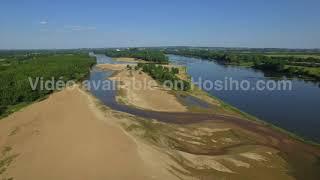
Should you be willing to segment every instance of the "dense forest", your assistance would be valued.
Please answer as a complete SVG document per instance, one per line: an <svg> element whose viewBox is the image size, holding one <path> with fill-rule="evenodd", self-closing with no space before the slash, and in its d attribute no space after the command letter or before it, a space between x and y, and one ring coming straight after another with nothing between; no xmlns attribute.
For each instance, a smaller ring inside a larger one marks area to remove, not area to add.
<svg viewBox="0 0 320 180"><path fill-rule="evenodd" d="M13 106L22 103L29 103L43 97L52 92L52 90L41 90L38 85L36 90L32 90L29 80L29 77L34 80L38 77L43 79L43 81L54 79L58 81L60 77L65 82L69 80L79 80L88 74L89 69L95 62L94 58L89 57L87 54L82 54L78 53L76 54L41 54L27 55L15 57L8 56L0 61L0 115L6 113Z"/></svg>
<svg viewBox="0 0 320 180"><path fill-rule="evenodd" d="M238 53L222 51L209 50L197 49L198 50L190 49L178 49L172 50L168 49L164 51L167 54L172 54L186 56L202 58L202 59L215 60L221 63L227 64L240 65L245 65L253 68L258 69L265 71L281 73L285 75L292 76L303 76L312 78L320 81L320 71L316 70L320 68L320 58L310 57L281 56L269 56L265 54L249 53Z"/></svg>
<svg viewBox="0 0 320 180"><path fill-rule="evenodd" d="M107 56L114 57L130 57L147 61L159 63L164 64L168 63L168 59L163 52L159 51L151 50L139 50L135 48L131 48L131 49L120 50L116 49L118 50L109 49L105 51L105 53Z"/></svg>
<svg viewBox="0 0 320 180"><path fill-rule="evenodd" d="M182 80L178 77L177 78L177 74L179 74L179 69L174 67L171 67L171 68L160 65L143 63L138 63L136 67L135 65L135 70L140 70L140 69L144 72L148 74L154 79L160 82L161 83L170 82L175 86L171 87L175 90L181 90L185 91L190 90L191 86L191 85L188 81ZM132 67L128 65L128 69L132 69ZM176 82L176 87L175 85Z"/></svg>

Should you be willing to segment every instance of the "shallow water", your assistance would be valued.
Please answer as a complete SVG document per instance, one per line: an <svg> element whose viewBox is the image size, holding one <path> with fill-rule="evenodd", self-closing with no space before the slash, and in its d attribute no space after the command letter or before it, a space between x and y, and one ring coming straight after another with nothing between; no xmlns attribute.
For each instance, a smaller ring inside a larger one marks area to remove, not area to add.
<svg viewBox="0 0 320 180"><path fill-rule="evenodd" d="M195 121L199 122L202 120L218 119L219 118L223 119L225 117L217 117L205 114L180 113L159 112L146 110L138 109L134 107L121 104L117 103L115 99L116 94L116 90L113 88L107 90L102 87L104 86L98 86L101 88L89 88L90 92L95 96L103 103L109 107L115 110L150 119L156 119L160 121L174 123L191 123ZM112 71L103 70L93 67L90 73L89 78L90 86L93 87L93 83L97 83L101 80L108 82L111 86L113 85L112 81L106 78L112 75ZM207 103L203 102L199 99L186 96L184 97L180 97L179 100L183 101L183 104L197 105L201 107L207 108L209 106ZM112 64L123 63L121 62L116 62L112 60L113 59L104 55L97 54L99 55L90 54L96 56L97 64L112 63ZM198 118L191 118L195 116Z"/></svg>

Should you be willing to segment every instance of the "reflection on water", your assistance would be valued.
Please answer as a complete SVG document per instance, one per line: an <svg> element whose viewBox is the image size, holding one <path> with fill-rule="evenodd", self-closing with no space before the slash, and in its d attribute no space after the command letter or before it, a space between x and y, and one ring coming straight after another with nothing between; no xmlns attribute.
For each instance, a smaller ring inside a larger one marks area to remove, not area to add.
<svg viewBox="0 0 320 180"><path fill-rule="evenodd" d="M320 111L318 110L320 106L320 91L318 83L295 79L291 79L293 89L290 91L270 91L266 90L260 91L249 91L233 90L223 91L211 90L207 92L214 96L215 96L232 105L244 111L283 128L294 132L308 139L311 139L320 142L320 133L319 129L320 125ZM225 77L231 77L236 80L248 80L251 84L255 84L259 80L266 80L275 79L273 74L265 74L260 71L249 68L222 65L215 62L211 62L194 58L172 55L168 55L171 62L187 66L189 75L195 79L201 78L204 80L224 80ZM267 77L272 76L273 78Z"/></svg>

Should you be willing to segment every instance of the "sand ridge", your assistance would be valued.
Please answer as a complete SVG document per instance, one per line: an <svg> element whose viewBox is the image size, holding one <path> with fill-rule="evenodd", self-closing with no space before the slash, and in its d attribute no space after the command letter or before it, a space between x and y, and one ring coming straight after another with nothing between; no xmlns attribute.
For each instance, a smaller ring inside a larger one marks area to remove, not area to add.
<svg viewBox="0 0 320 180"><path fill-rule="evenodd" d="M104 70L112 70L116 71L125 69L127 65L128 64L99 64L95 66L98 68Z"/></svg>
<svg viewBox="0 0 320 180"><path fill-rule="evenodd" d="M49 180L64 179L68 180L107 179L151 179L158 178L175 179L174 177L162 172L158 173L147 166L138 151L136 143L118 127L113 124L114 117L97 113L97 108L93 112L92 104L88 99L83 91L76 87L70 90L65 90L53 94L47 99L41 102L35 103L21 110L0 121L0 146L1 150L5 147L11 147L11 153L17 155L8 168L0 177L28 180L44 179Z"/></svg>

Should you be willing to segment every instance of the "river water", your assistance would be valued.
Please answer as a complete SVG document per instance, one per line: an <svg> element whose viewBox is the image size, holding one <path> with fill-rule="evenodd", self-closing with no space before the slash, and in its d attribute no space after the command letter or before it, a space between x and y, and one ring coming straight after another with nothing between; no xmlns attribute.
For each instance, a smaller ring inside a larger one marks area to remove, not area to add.
<svg viewBox="0 0 320 180"><path fill-rule="evenodd" d="M260 91L256 90L226 89L223 90L217 89L208 90L207 92L234 106L243 111L253 115L263 120L295 133L309 140L320 142L320 91L319 84L296 79L289 79L292 83L292 90L264 90ZM199 78L201 78L202 82L206 80L212 80L210 81L220 80L224 82L226 77L236 80L246 80L250 82L250 84L254 84L259 80L271 80L275 78L265 76L263 72L248 68L222 65L214 61L200 60L202 59L173 55L168 55L171 62L178 64L186 65L188 73L196 82L199 82Z"/></svg>
<svg viewBox="0 0 320 180"><path fill-rule="evenodd" d="M295 79L292 79L292 90L276 91L262 90L264 91L250 90L219 90L215 89L209 90L207 92L234 106L243 111L253 115L263 120L295 133L309 140L320 142L320 89L318 84ZM202 79L202 81L209 80L213 81L218 80L225 80L226 77L236 80L248 80L252 85L259 80L269 80L273 78L267 77L260 71L256 71L249 68L227 66L219 64L213 61L208 61L194 58L172 55L168 55L171 62L177 64L186 65L188 73L194 80ZM116 92L112 90L107 91L100 89L90 91L105 104L113 109L125 112L147 118L157 119L162 121L184 123L187 118L191 123L193 114L183 113L167 113L142 110L116 103L114 96ZM93 68L90 74L89 80L104 80L113 73L110 71L103 71ZM119 63L114 61L108 56L96 54L97 64L110 63ZM212 119L212 115L197 115L195 119L200 120ZM196 100L186 98L185 101L189 101L196 102ZM217 118L224 118L222 117L214 117ZM201 102L196 104L202 104Z"/></svg>

